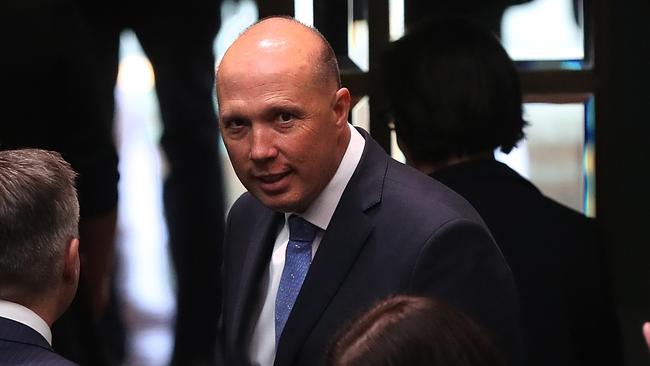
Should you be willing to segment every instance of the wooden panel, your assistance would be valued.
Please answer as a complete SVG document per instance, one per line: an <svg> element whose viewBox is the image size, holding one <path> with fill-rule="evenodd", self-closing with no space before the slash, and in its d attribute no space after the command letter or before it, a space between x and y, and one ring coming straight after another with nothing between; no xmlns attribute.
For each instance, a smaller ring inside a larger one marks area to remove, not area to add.
<svg viewBox="0 0 650 366"><path fill-rule="evenodd" d="M598 86L597 78L595 72L591 70L545 70L543 71L521 71L520 74L523 92L526 94L575 93L593 93Z"/></svg>
<svg viewBox="0 0 650 366"><path fill-rule="evenodd" d="M593 96L593 93L566 93L562 94L554 93L536 93L528 94L524 93L523 98L524 103L553 103L557 104L576 103L586 103L589 98Z"/></svg>

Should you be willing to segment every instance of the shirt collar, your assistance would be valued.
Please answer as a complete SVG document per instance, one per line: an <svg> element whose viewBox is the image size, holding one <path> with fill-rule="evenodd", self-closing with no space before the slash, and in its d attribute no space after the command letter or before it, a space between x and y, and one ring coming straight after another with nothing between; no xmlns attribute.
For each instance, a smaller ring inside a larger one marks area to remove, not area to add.
<svg viewBox="0 0 650 366"><path fill-rule="evenodd" d="M36 331L44 337L50 346L52 345L52 334L49 326L43 319L30 309L22 305L10 301L0 300L0 316L10 319L28 326Z"/></svg>
<svg viewBox="0 0 650 366"><path fill-rule="evenodd" d="M351 134L350 140L345 153L333 177L320 194L316 198L301 216L308 221L323 230L326 230L328 226L340 199L360 160L365 146L365 139L352 125L348 124Z"/></svg>

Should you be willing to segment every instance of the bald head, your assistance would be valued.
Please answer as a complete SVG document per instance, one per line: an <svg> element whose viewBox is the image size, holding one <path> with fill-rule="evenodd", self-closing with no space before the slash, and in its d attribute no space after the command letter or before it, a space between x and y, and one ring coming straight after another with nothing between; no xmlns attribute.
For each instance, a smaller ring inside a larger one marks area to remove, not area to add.
<svg viewBox="0 0 650 366"><path fill-rule="evenodd" d="M218 68L216 77L218 86L220 80L223 76L223 71L230 71L241 70L244 75L253 72L286 72L293 73L304 72L312 74L315 81L314 85L320 88L327 87L333 89L337 89L341 87L340 75L335 54L329 43L319 31L290 17L270 17L261 20L246 29L235 41L226 52Z"/></svg>
<svg viewBox="0 0 650 366"><path fill-rule="evenodd" d="M247 29L225 53L217 73L217 92L221 135L236 174L250 193L272 210L284 212L303 212L321 192L334 175L346 150L350 137L350 130L347 119L350 106L350 94L346 88L340 87L338 70L334 54L326 40L315 30L289 18L266 18Z"/></svg>

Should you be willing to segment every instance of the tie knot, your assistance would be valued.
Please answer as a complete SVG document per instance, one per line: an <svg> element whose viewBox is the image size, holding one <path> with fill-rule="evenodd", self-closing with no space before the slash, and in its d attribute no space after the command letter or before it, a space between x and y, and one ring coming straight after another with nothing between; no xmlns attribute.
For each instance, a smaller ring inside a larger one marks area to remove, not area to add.
<svg viewBox="0 0 650 366"><path fill-rule="evenodd" d="M289 235L291 241L299 241L309 243L311 243L314 239L318 230L318 227L312 224L301 217L296 215L291 215L288 220L289 224Z"/></svg>

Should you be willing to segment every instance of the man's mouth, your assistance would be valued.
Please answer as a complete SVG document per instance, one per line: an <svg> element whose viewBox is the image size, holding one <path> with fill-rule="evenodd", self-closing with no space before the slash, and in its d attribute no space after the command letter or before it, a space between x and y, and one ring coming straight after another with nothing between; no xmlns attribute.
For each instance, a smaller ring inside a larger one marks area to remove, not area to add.
<svg viewBox="0 0 650 366"><path fill-rule="evenodd" d="M281 173L269 174L253 174L253 176L259 183L259 188L264 191L268 194L279 193L285 191L288 187L288 180L284 178L286 178L290 175L291 171L289 170Z"/></svg>
<svg viewBox="0 0 650 366"><path fill-rule="evenodd" d="M280 173L274 174L266 174L254 175L254 177L264 183L274 183L281 180L283 178L289 174L288 170L287 172Z"/></svg>

